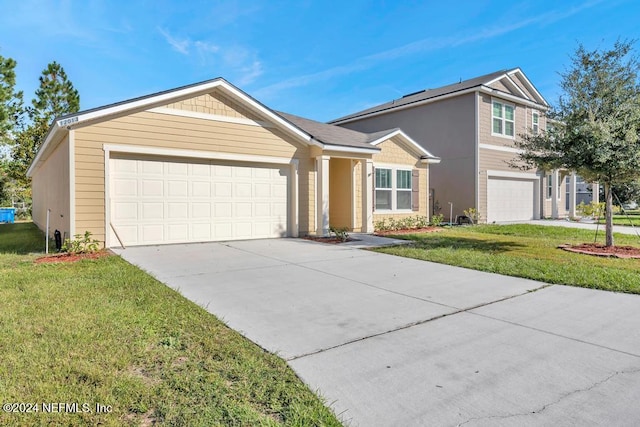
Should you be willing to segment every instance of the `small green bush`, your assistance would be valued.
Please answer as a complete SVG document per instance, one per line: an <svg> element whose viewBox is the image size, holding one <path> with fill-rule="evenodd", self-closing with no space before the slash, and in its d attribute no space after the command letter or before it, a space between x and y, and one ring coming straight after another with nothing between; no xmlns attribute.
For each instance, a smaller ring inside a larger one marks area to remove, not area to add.
<svg viewBox="0 0 640 427"><path fill-rule="evenodd" d="M437 215L433 215L431 219L431 225L434 226L439 226L443 223L444 219L444 215L442 214L435 214Z"/></svg>
<svg viewBox="0 0 640 427"><path fill-rule="evenodd" d="M348 229L347 227L341 227L341 228L330 226L329 231L335 235L337 239L341 240L340 241L344 242L348 241L349 238Z"/></svg>
<svg viewBox="0 0 640 427"><path fill-rule="evenodd" d="M69 239L66 239L63 244L61 250L63 252L67 252L71 254L91 253L99 251L99 241L91 238L91 233L86 230L84 236L79 234L75 235L73 240Z"/></svg>

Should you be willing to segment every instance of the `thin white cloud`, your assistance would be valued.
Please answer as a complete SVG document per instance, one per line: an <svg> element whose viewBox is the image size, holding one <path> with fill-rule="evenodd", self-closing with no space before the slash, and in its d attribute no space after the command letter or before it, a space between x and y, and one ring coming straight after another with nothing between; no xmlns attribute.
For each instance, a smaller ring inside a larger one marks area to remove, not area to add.
<svg viewBox="0 0 640 427"><path fill-rule="evenodd" d="M380 63L419 53L437 50L447 47L454 47L497 37L537 23L545 25L567 18L602 2L604 0L593 0L564 11L550 11L534 17L509 25L504 25L486 28L480 31L476 31L472 34L460 37L456 36L426 38L395 48L358 58L351 63L334 67L318 72L295 77L261 88L253 93L258 97L268 97L274 93L291 88L305 86L309 84L330 79L337 76L347 75L356 72L370 69Z"/></svg>
<svg viewBox="0 0 640 427"><path fill-rule="evenodd" d="M242 46L235 45L223 48L216 44L205 40L192 40L189 38L181 38L173 35L168 31L162 28L157 28L171 48L187 57L196 54L201 66L206 67L214 65L218 68L217 76L223 70L225 75L234 75L238 76L236 80L239 85L246 85L255 81L259 76L263 74L263 65L254 52Z"/></svg>
<svg viewBox="0 0 640 427"><path fill-rule="evenodd" d="M189 55L189 48L192 42L188 39L179 39L174 37L165 30L159 27L158 30L163 36L169 45L175 50L180 53L184 55Z"/></svg>
<svg viewBox="0 0 640 427"><path fill-rule="evenodd" d="M247 85L255 81L259 76L263 74L263 67L261 62L256 60L249 65L245 67L240 70L242 74L238 82L239 85Z"/></svg>

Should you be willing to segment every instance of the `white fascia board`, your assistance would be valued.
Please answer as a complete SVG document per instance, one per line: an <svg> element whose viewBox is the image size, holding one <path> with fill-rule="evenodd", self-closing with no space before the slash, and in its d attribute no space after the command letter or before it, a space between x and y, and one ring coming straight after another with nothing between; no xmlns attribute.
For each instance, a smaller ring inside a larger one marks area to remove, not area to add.
<svg viewBox="0 0 640 427"><path fill-rule="evenodd" d="M381 150L375 147L369 148L354 147L334 145L324 144L323 146L323 150L326 151L344 152L351 153L378 154Z"/></svg>
<svg viewBox="0 0 640 427"><path fill-rule="evenodd" d="M506 75L505 77L508 82L519 92L522 97L528 100L531 100L529 96L526 95L526 94L519 86L510 76L511 75Z"/></svg>
<svg viewBox="0 0 640 427"><path fill-rule="evenodd" d="M522 71L520 68L517 68L508 73L508 75L518 74L522 79L527 87L527 89L533 93L537 97L539 102L543 103L546 107L550 106L543 96L539 93L535 87Z"/></svg>
<svg viewBox="0 0 640 427"><path fill-rule="evenodd" d="M31 177L35 169L37 164L42 160L42 157L47 149L52 142L62 132L66 131L66 129L62 128L56 121L51 127L42 145L38 151L34 159L28 169L26 173L27 177Z"/></svg>
<svg viewBox="0 0 640 427"><path fill-rule="evenodd" d="M433 159L439 159L432 154L400 129L396 129L388 134L381 137L370 143L375 146L376 146L383 142L388 140L396 136L400 136L403 140L418 152L419 154L427 156Z"/></svg>
<svg viewBox="0 0 640 427"><path fill-rule="evenodd" d="M207 93L216 88L220 88L227 92L234 97L241 100L245 103L252 109L257 111L303 140L308 143L311 143L311 136L299 128L284 120L272 111L226 81L222 79L218 79L213 81L190 87L122 104L65 118L57 122L61 126L69 126L79 124L85 122L99 119L131 110L141 109L142 111L146 107L170 102L176 99Z"/></svg>
<svg viewBox="0 0 640 427"><path fill-rule="evenodd" d="M421 159L420 162L424 164L438 164L441 162L441 158L434 157L434 158Z"/></svg>
<svg viewBox="0 0 640 427"><path fill-rule="evenodd" d="M125 145L115 144L103 144L103 151L108 153L115 152L120 153L153 155L157 156L217 160L236 161L252 163L279 164L290 164L298 161L294 158L262 156L206 151L165 148L146 146Z"/></svg>
<svg viewBox="0 0 640 427"><path fill-rule="evenodd" d="M540 176L534 173L516 172L503 171L491 170L487 170L487 177L511 178L518 179L535 180L539 180Z"/></svg>
<svg viewBox="0 0 640 427"><path fill-rule="evenodd" d="M478 90L483 93L510 101L515 103L529 106L543 111L547 111L547 106L513 95L483 85Z"/></svg>
<svg viewBox="0 0 640 427"><path fill-rule="evenodd" d="M322 144L318 144L310 135L298 127L287 121L246 94L233 86L229 84L224 84L224 89L247 103L253 108L265 115L274 122L285 128L299 137L309 144L310 144L322 147Z"/></svg>
<svg viewBox="0 0 640 427"><path fill-rule="evenodd" d="M517 154L522 153L524 151L514 147L504 146L492 145L494 144L479 143L479 148L484 149L497 151L513 153Z"/></svg>
<svg viewBox="0 0 640 427"><path fill-rule="evenodd" d="M438 96L415 102L378 111L347 119L332 121L331 124L343 124L361 120L361 119L373 117L391 112L393 112L415 107L451 98L470 93L476 92L479 87L473 87L471 88Z"/></svg>

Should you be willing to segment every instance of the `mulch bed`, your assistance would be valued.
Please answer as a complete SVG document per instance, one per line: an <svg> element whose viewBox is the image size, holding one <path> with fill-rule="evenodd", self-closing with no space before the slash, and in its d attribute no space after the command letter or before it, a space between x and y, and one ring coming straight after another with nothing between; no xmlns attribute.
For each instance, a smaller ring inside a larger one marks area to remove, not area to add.
<svg viewBox="0 0 640 427"><path fill-rule="evenodd" d="M345 241L334 236L330 237L312 236L304 236L303 239L308 240L325 243L333 244L337 244L354 241L357 241L358 239L349 238Z"/></svg>
<svg viewBox="0 0 640 427"><path fill-rule="evenodd" d="M84 259L97 259L112 255L113 254L106 250L101 250L101 251L90 253L75 254L63 253L49 255L38 258L34 261L36 264L47 263L65 263L75 262Z"/></svg>
<svg viewBox="0 0 640 427"><path fill-rule="evenodd" d="M425 233L438 232L444 229L440 227L424 227L426 228L411 229L397 230L393 230L377 231L373 234L380 236L395 235L410 234L421 233Z"/></svg>
<svg viewBox="0 0 640 427"><path fill-rule="evenodd" d="M585 243L577 245L560 245L559 248L571 252L589 255L607 257L630 258L640 259L640 248L628 246L617 246L607 247L601 244L595 243Z"/></svg>

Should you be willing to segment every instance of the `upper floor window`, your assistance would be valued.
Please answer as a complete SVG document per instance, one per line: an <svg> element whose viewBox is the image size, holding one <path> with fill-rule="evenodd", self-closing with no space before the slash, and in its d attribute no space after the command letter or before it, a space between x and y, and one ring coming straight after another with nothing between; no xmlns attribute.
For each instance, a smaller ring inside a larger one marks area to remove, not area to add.
<svg viewBox="0 0 640 427"><path fill-rule="evenodd" d="M539 114L537 111L533 111L532 116L532 130L534 135L538 135L540 127L539 126Z"/></svg>
<svg viewBox="0 0 640 427"><path fill-rule="evenodd" d="M514 137L515 129L514 106L512 105L497 101L493 101L492 106L492 134L497 135L501 135L509 137Z"/></svg>

